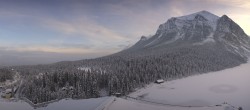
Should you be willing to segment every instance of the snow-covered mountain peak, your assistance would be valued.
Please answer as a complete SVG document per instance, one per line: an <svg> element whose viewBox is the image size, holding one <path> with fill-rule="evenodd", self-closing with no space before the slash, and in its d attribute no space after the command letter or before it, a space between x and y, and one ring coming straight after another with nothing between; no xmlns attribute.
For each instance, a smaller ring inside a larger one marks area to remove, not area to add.
<svg viewBox="0 0 250 110"><path fill-rule="evenodd" d="M165 33L165 32L169 33L170 32L183 31L183 29L185 30L187 28L193 28L197 26L195 25L205 25L210 27L214 30L216 29L217 23L217 21L221 18L207 11L201 11L199 12L183 16L177 17L173 17L167 20L168 21L160 25L158 29L156 34Z"/></svg>
<svg viewBox="0 0 250 110"><path fill-rule="evenodd" d="M199 11L201 12L194 13L192 14L179 17L177 17L177 19L188 20L194 20L197 15L203 16L205 18L209 21L216 21L220 18L218 16L211 13L207 11Z"/></svg>

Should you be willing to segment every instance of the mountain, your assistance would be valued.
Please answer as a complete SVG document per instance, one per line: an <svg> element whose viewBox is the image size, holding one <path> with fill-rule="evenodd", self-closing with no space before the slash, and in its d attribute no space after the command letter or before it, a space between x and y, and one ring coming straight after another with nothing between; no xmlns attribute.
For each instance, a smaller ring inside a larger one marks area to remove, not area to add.
<svg viewBox="0 0 250 110"><path fill-rule="evenodd" d="M210 45L210 47L215 46L215 48L221 48L235 54L245 58L249 55L250 45L250 39L238 25L231 19L228 16L224 15L221 18L209 12L205 11L202 11L189 15L178 17L174 17L170 18L167 22L160 25L155 35L149 38L142 36L140 41L139 41L133 46L126 51L137 51L145 49L152 49L171 46L178 47L183 46L181 47L192 46L199 46Z"/></svg>
<svg viewBox="0 0 250 110"><path fill-rule="evenodd" d="M166 65L172 69L175 68L172 72L186 76L196 73L204 73L208 72L221 70L237 66L243 63L246 63L250 54L250 39L248 35L244 32L242 28L226 15L220 17L211 13L207 11L201 11L193 14L177 17L173 17L169 19L164 23L160 25L156 32L154 36L148 37L142 36L140 40L135 44L131 47L126 50L120 52L114 55L121 56L125 55L140 58L154 57L158 57L162 61L166 61L162 64Z"/></svg>
<svg viewBox="0 0 250 110"><path fill-rule="evenodd" d="M119 93L123 95L128 94L136 89L144 86L158 79L172 80L173 79L185 77L192 75L199 74L231 68L247 62L250 51L250 39L240 27L231 19L225 15L219 17L207 11L202 11L196 13L184 16L171 18L161 25L153 36L149 37L142 36L140 40L130 48L114 54L94 59L90 59L68 62L60 62L53 64L46 65L26 66L12 67L16 70L24 75L27 80L23 81L23 89L21 95L26 98L35 103L40 103L56 99L60 99L69 97L74 98L88 98L97 97ZM71 91L63 91L63 88L73 88L75 89Z"/></svg>

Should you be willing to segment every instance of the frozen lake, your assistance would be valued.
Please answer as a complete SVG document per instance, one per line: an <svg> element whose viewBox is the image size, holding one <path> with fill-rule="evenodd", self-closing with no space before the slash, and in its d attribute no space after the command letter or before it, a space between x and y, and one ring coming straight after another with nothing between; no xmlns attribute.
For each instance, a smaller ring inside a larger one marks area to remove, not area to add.
<svg viewBox="0 0 250 110"><path fill-rule="evenodd" d="M144 100L148 100L156 102L175 104L184 105L205 106L209 105L222 104L224 101L237 107L241 106L245 110L250 110L250 63L246 63L248 64L243 64L237 67L215 72L200 75L192 76L185 78L171 81L160 84L152 84L145 88L146 89L141 89L134 93L130 94L130 96L137 97L141 96Z"/></svg>

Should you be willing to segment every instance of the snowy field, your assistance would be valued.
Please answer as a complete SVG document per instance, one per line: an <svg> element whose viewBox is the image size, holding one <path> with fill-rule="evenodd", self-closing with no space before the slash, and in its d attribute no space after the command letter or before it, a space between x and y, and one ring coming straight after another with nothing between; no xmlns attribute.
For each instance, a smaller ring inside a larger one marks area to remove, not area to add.
<svg viewBox="0 0 250 110"><path fill-rule="evenodd" d="M216 72L200 75L187 77L182 79L170 81L160 84L152 84L145 88L137 91L129 95L132 97L142 98L141 99L155 102L171 104L189 106L206 106L220 104L226 102L233 105L237 107L241 106L245 110L250 110L250 63L246 63L248 64L243 64L237 67L224 70Z"/></svg>
<svg viewBox="0 0 250 110"><path fill-rule="evenodd" d="M120 98L117 98L115 102L109 106L108 106L106 110L237 110L227 105L218 106L210 107L184 107L168 106L155 104L142 102L134 101L128 99L128 100Z"/></svg>
<svg viewBox="0 0 250 110"><path fill-rule="evenodd" d="M104 97L100 98L95 98L89 99L77 100L67 99L69 100L64 99L57 102L52 103L45 107L37 108L35 109L32 107L27 103L23 101L12 102L4 100L0 100L0 110L100 110L107 104L111 101L113 101L113 97Z"/></svg>

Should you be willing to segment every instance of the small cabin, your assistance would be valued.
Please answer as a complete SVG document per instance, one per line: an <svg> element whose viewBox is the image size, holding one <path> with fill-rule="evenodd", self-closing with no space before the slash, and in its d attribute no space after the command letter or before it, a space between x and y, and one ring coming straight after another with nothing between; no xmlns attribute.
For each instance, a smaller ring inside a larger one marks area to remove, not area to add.
<svg viewBox="0 0 250 110"><path fill-rule="evenodd" d="M159 79L154 82L158 84L164 83L164 80L163 79Z"/></svg>
<svg viewBox="0 0 250 110"><path fill-rule="evenodd" d="M113 93L113 95L117 97L121 97L123 95L120 93Z"/></svg>

